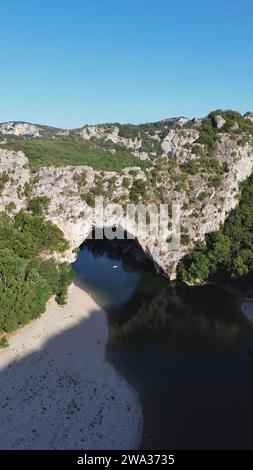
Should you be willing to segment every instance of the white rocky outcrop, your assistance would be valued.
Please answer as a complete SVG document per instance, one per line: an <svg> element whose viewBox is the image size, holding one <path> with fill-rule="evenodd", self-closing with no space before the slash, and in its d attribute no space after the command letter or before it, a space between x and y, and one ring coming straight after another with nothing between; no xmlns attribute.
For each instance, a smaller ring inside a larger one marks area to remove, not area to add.
<svg viewBox="0 0 253 470"><path fill-rule="evenodd" d="M189 119L185 117L181 117L176 120L177 126L178 124L181 128L182 127L189 122Z"/></svg>
<svg viewBox="0 0 253 470"><path fill-rule="evenodd" d="M215 115L214 118L214 122L217 128L217 129L221 129L223 127L226 122L224 118L223 117L219 115Z"/></svg>
<svg viewBox="0 0 253 470"><path fill-rule="evenodd" d="M135 139L124 137L119 135L120 130L118 126L99 126L93 125L95 126L86 126L80 130L80 135L83 139L87 140L91 140L92 138L99 139L103 139L106 141L111 141L112 143L120 145L125 147L133 153L133 155L142 160L145 160L149 158L149 156L147 152L142 151L141 146L142 148L142 139L137 137Z"/></svg>
<svg viewBox="0 0 253 470"><path fill-rule="evenodd" d="M248 113L244 115L244 119L249 121L252 122L253 122L253 113Z"/></svg>
<svg viewBox="0 0 253 470"><path fill-rule="evenodd" d="M99 139L97 138L104 138L106 135L105 129L104 127L100 127L95 125L90 125L92 126L86 126L81 129L79 133L82 138L86 140L89 140L93 138Z"/></svg>
<svg viewBox="0 0 253 470"><path fill-rule="evenodd" d="M231 128L232 131L235 131L239 129L239 126L237 122L234 122L233 126Z"/></svg>
<svg viewBox="0 0 253 470"><path fill-rule="evenodd" d="M8 175L9 181L7 181L2 191L0 198L0 211L4 211L10 202L14 203L16 208L15 210L18 211L26 205L26 201L22 194L24 187L25 183L29 183L31 175L27 158L21 151L17 152L12 152L4 149L0 149L0 177L2 173Z"/></svg>
<svg viewBox="0 0 253 470"><path fill-rule="evenodd" d="M195 124L201 124L203 122L203 118L196 117L192 119L192 122Z"/></svg>
<svg viewBox="0 0 253 470"><path fill-rule="evenodd" d="M22 136L39 137L41 132L40 128L34 125L29 123L11 122L7 122L5 123L1 123L0 126L0 132L3 134L9 134L17 136Z"/></svg>
<svg viewBox="0 0 253 470"><path fill-rule="evenodd" d="M198 139L199 135L199 131L195 129L185 129L180 131L173 129L171 129L162 141L161 146L166 155L170 154L174 156L181 154L182 161L188 154L187 149L185 146L186 144L190 146L192 144Z"/></svg>

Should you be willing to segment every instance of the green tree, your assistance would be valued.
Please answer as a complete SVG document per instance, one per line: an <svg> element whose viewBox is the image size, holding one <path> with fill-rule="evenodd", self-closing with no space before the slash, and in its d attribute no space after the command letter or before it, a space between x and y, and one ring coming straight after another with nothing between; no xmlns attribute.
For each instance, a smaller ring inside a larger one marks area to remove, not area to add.
<svg viewBox="0 0 253 470"><path fill-rule="evenodd" d="M28 201L27 209L33 213L35 215L41 215L48 211L49 204L50 200L49 199L47 196L38 196Z"/></svg>

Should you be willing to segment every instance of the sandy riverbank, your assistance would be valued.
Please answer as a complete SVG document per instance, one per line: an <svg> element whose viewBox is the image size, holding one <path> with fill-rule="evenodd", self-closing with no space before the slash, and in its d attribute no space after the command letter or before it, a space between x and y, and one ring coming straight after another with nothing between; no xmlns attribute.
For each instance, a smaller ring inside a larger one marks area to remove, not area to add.
<svg viewBox="0 0 253 470"><path fill-rule="evenodd" d="M117 373L111 365L105 361L105 347L107 339L107 321L105 312L98 307L91 297L77 286L72 285L69 290L68 304L63 307L58 306L53 299L49 301L46 312L38 319L11 336L9 349L0 350L0 449L137 449L140 442L142 430L142 414L136 393Z"/></svg>

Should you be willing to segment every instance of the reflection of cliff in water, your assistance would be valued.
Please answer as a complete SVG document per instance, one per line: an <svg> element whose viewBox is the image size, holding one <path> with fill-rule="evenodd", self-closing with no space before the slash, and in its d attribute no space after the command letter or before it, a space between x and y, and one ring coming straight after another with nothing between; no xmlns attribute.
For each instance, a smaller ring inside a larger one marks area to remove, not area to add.
<svg viewBox="0 0 253 470"><path fill-rule="evenodd" d="M127 343L145 341L151 338L155 340L159 335L159 341L164 340L169 346L192 346L196 347L227 346L240 337L242 333L249 325L236 303L234 296L223 290L213 286L190 287L169 284L164 286L161 291L150 299L146 296L140 299L140 291L150 291L151 295L155 286L138 286L133 296L125 306L121 307L120 311L114 310L109 313L109 328L110 334L109 346L116 347ZM141 284L143 279L139 279Z"/></svg>
<svg viewBox="0 0 253 470"><path fill-rule="evenodd" d="M169 283L167 279L154 274L153 264L135 240L108 240L104 238L100 240L86 240L85 246L95 258L104 257L117 261L121 260L123 272L137 272L139 277L133 293L126 303L122 302L118 308L108 306L107 310L109 322L109 348L124 345L128 343L155 340L164 341L169 346L175 345L200 347L221 346L227 346L240 337L243 331L250 326L240 310L235 296L229 292L214 285L208 285L196 287L188 287L179 283Z"/></svg>
<svg viewBox="0 0 253 470"><path fill-rule="evenodd" d="M236 295L213 285L190 287L177 283L169 283L167 279L155 274L148 264L134 264L138 245L130 246L129 242L113 242L106 240L96 240L93 242L87 241L82 248L74 267L79 282L107 312L110 340L107 346L107 359L125 379L139 393L144 417L144 431L141 449L238 449L252 448L251 432L253 417L252 397L253 393L252 366L253 334L251 326L240 311Z"/></svg>

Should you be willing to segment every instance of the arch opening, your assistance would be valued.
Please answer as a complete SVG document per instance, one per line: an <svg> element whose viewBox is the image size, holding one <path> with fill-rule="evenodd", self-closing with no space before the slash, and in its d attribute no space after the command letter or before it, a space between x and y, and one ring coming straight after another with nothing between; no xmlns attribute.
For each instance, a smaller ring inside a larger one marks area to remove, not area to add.
<svg viewBox="0 0 253 470"><path fill-rule="evenodd" d="M124 238L118 238L116 237L111 239L107 238L108 228L112 233L117 231L118 227L114 226L112 227L93 227L88 236L80 246L80 249L86 248L97 255L102 255L106 254L110 259L120 259L124 262L141 269L146 269L153 272L157 272L157 268L154 261L147 251L146 253L136 238L130 233L125 230L121 229Z"/></svg>

